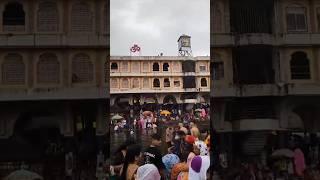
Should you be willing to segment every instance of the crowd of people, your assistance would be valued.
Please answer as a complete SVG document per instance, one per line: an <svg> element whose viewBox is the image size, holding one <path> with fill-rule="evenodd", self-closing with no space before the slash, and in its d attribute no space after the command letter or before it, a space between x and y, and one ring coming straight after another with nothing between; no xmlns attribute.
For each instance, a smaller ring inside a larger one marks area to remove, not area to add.
<svg viewBox="0 0 320 180"><path fill-rule="evenodd" d="M213 169L213 179L218 180L296 180L300 179L309 180L320 180L320 167L318 151L318 140L311 135L302 137L302 136L288 132L281 138L286 141L279 141L279 134L275 132L271 132L267 141L262 151L255 156L244 156L239 147L236 153L231 160L222 155L226 153L213 152L213 154L215 165ZM213 142L213 147L215 147L215 143ZM279 143L284 142L284 145Z"/></svg>
<svg viewBox="0 0 320 180"><path fill-rule="evenodd" d="M191 122L188 124L169 122L166 126L165 137L157 133L151 134L151 143L144 150L142 145L136 142L132 139L127 140L124 144L120 146L116 152L112 156L110 169L111 179L118 180L184 180L188 179L197 180L205 180L209 179L208 172L210 165L210 157L209 153L210 143L210 134L205 135L201 134L195 122ZM165 152L161 151L165 145L167 147Z"/></svg>

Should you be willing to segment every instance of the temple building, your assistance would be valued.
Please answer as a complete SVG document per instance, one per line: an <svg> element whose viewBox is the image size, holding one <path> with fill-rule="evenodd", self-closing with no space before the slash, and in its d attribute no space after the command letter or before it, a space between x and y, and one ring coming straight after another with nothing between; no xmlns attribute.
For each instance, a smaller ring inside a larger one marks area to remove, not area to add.
<svg viewBox="0 0 320 180"><path fill-rule="evenodd" d="M44 179L48 179L44 172L57 171L64 173L65 154L72 152L78 163L82 159L96 159L96 155L100 150L105 151L103 145L106 133L106 113L109 102L108 68L109 44L109 1L101 0L89 0L85 1L69 0L45 0L25 1L20 0L16 1L0 1L0 123L1 165L1 175L6 175L5 170L9 172L17 168L22 161L31 166L37 164L39 168L36 172L44 176ZM4 163L11 163L9 166ZM47 165L44 160L48 160Z"/></svg>

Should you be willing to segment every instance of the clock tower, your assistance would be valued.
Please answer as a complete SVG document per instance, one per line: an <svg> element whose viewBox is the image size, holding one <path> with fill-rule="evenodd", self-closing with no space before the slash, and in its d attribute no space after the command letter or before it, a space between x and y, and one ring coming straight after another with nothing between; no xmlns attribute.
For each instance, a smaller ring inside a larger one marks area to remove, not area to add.
<svg viewBox="0 0 320 180"><path fill-rule="evenodd" d="M178 40L178 45L179 55L182 56L192 56L191 43L191 37L187 35L181 35Z"/></svg>

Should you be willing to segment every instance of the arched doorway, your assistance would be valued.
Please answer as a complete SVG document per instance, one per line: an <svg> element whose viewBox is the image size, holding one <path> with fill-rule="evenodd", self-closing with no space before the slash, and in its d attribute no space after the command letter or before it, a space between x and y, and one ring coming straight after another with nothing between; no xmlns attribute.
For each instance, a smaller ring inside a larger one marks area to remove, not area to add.
<svg viewBox="0 0 320 180"><path fill-rule="evenodd" d="M63 155L63 149L61 149L63 145L63 137L60 131L60 122L59 122L62 117L54 114L50 112L23 112L18 118L15 123L14 132L12 138L18 141L23 144L32 146L35 152L39 153L37 156L42 157L46 156L47 157ZM52 149L54 145L57 148Z"/></svg>
<svg viewBox="0 0 320 180"><path fill-rule="evenodd" d="M120 96L116 98L114 102L114 105L112 109L113 112L124 112L129 111L130 107L130 100L128 96Z"/></svg>
<svg viewBox="0 0 320 180"><path fill-rule="evenodd" d="M162 109L165 110L171 111L175 113L179 112L178 111L177 101L175 97L172 95L166 95L163 100L163 102Z"/></svg>
<svg viewBox="0 0 320 180"><path fill-rule="evenodd" d="M37 108L39 109L35 111L32 110L21 113L15 122L14 126L13 135L9 138L10 143L6 147L12 151L8 154L12 154L15 159L19 162L22 161L27 163L31 167L39 167L36 172L43 175L44 179L48 179L52 178L51 176L59 177L64 174L64 158L66 148L65 143L65 137L61 133L60 120L64 119L63 114L56 113L45 110L41 108Z"/></svg>
<svg viewBox="0 0 320 180"><path fill-rule="evenodd" d="M319 129L317 126L317 122L318 114L317 108L314 105L310 104L301 104L303 105L296 106L292 111L300 117L303 123L305 132L306 131L313 132L320 130Z"/></svg>
<svg viewBox="0 0 320 180"><path fill-rule="evenodd" d="M176 98L172 95L167 95L164 97L163 104L176 104L177 102Z"/></svg>
<svg viewBox="0 0 320 180"><path fill-rule="evenodd" d="M143 101L142 110L144 111L148 110L149 111L154 111L158 109L158 100L156 96L151 94L149 96L149 94L147 95L143 95L143 99L142 97Z"/></svg>

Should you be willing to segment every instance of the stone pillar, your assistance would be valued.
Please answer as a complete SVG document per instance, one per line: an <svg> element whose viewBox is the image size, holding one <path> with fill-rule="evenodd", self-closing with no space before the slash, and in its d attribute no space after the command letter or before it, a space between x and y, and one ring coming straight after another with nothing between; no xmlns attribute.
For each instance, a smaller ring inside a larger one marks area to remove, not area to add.
<svg viewBox="0 0 320 180"><path fill-rule="evenodd" d="M0 121L0 138L5 136L6 135L7 123L7 119L5 118L1 118Z"/></svg>
<svg viewBox="0 0 320 180"><path fill-rule="evenodd" d="M289 109L288 104L289 104L287 99L283 99L278 106L280 108L277 108L278 110L277 114L278 113L280 118L279 120L280 128L288 128L288 119Z"/></svg>
<svg viewBox="0 0 320 180"><path fill-rule="evenodd" d="M101 103L99 103L97 107L96 122L96 135L99 136L105 135L106 131L106 122L105 115L106 109L103 108L107 108Z"/></svg>
<svg viewBox="0 0 320 180"><path fill-rule="evenodd" d="M64 113L64 120L62 124L63 124L63 128L62 128L64 136L65 136L69 137L74 135L74 121L72 113L71 105L68 103L65 104Z"/></svg>
<svg viewBox="0 0 320 180"><path fill-rule="evenodd" d="M225 116L226 106L226 102L224 102L214 101L214 104L211 106L214 108L211 108L212 114L211 112L212 116L211 120L213 121L213 126L216 130L223 129L224 127Z"/></svg>

